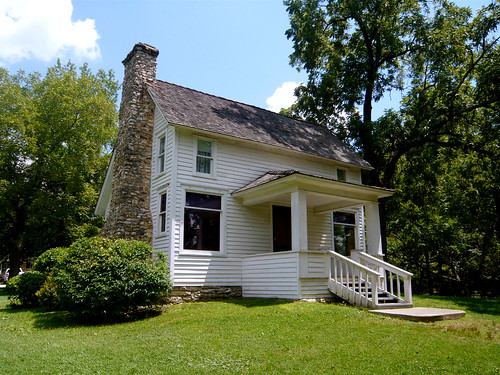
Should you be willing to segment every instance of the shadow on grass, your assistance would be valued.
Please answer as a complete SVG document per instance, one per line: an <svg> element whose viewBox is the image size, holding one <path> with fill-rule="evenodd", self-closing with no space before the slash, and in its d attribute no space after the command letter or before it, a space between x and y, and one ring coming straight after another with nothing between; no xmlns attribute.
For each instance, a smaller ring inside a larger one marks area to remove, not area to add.
<svg viewBox="0 0 500 375"><path fill-rule="evenodd" d="M95 326L112 325L133 322L142 320L158 316L162 313L161 309L143 309L143 310L129 314L125 314L120 316L104 317L85 317L76 315L66 311L48 311L34 315L34 328L51 330L52 329L76 327L89 326Z"/></svg>
<svg viewBox="0 0 500 375"><path fill-rule="evenodd" d="M39 307L26 308L22 307L9 305L7 308L0 309L0 313L7 314L21 314L32 313L33 328L48 330L66 328L89 326L94 326L111 325L138 321L158 316L162 314L161 308L146 308L132 313L119 316L107 317L85 317L77 315L67 311L53 310L48 310L47 308Z"/></svg>
<svg viewBox="0 0 500 375"><path fill-rule="evenodd" d="M469 311L481 314L487 314L496 316L500 315L500 298L491 298L469 297L438 296L432 296L427 295L423 296L419 296L427 300L444 301L450 301L456 304Z"/></svg>
<svg viewBox="0 0 500 375"><path fill-rule="evenodd" d="M273 306L287 304L295 302L294 300L279 299L271 298L266 299L264 298L236 298L234 299L223 299L219 300L220 302L229 303L248 308L258 307Z"/></svg>

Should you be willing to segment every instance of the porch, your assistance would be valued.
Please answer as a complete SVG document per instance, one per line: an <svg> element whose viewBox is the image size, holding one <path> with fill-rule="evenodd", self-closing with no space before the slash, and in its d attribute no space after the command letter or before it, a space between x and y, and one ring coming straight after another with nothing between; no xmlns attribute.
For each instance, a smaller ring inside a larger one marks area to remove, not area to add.
<svg viewBox="0 0 500 375"><path fill-rule="evenodd" d="M385 189L304 174L297 171L270 171L248 185L232 193L245 207L265 203L288 207L290 214L287 235L291 238L287 249L282 246L278 249L273 241L274 252L245 256L242 261L242 281L244 297L285 298L292 299L309 299L332 298L332 293L353 303L373 308L411 306L411 274L383 261L378 206L378 199L392 195L392 191ZM319 249L310 249L308 239L314 240L307 231L315 232L314 221L308 215L317 217L323 215L330 223L330 231L333 231L332 211L344 212L360 208L361 221L360 225L364 241L356 241L356 251L346 251L343 255L334 251L334 240L333 235L329 244ZM282 235L281 231L288 225L276 225L273 212L273 240Z"/></svg>
<svg viewBox="0 0 500 375"><path fill-rule="evenodd" d="M247 256L242 259L242 289L243 297L250 298L320 299L327 299L332 297L332 293L353 304L374 309L412 307L411 278L412 274L363 252L357 251L352 252L352 259L341 255L333 251L293 251L286 251Z"/></svg>

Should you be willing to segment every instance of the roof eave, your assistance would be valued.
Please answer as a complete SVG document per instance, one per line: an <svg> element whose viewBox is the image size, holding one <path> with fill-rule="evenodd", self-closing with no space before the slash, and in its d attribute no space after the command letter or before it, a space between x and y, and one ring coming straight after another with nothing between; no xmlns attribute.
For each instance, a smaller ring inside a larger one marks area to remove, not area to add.
<svg viewBox="0 0 500 375"><path fill-rule="evenodd" d="M392 196L394 192L393 190L341 181L333 180L321 177L307 175L297 172L290 175L244 190L236 191L232 193L233 197L241 199L244 205L252 205L266 202L271 200L276 196L300 190L301 191L324 194L357 200L361 202L376 202L381 198Z"/></svg>

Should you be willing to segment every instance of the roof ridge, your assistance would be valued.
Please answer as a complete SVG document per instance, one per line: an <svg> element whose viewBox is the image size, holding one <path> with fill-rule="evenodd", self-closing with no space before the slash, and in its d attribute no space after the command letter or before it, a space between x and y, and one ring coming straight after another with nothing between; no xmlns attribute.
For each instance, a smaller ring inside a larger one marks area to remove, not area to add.
<svg viewBox="0 0 500 375"><path fill-rule="evenodd" d="M148 89L156 103L161 109L164 117L177 124L215 133L291 150L367 169L373 169L351 146L343 142L329 129L318 124L296 119L288 116L255 106L183 86L163 80L158 80L148 85Z"/></svg>
<svg viewBox="0 0 500 375"><path fill-rule="evenodd" d="M242 102L224 97L188 87L159 79L155 81L165 83L188 90L219 99L249 107L268 112L274 115L277 115L283 117L288 120L292 120L299 123L303 123L314 126L319 127L332 133L342 144L351 149L349 145L339 139L337 135L334 134L331 130L324 126L319 124L307 121L303 119L298 119L276 112L254 105ZM149 84L150 86L154 85Z"/></svg>

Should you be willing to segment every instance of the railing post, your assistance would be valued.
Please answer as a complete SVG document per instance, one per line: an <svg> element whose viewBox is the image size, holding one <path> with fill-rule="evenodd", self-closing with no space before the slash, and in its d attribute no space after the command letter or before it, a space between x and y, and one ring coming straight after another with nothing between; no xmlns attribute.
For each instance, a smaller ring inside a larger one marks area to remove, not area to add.
<svg viewBox="0 0 500 375"><path fill-rule="evenodd" d="M407 277L405 277L404 280L404 293L405 299L408 303L412 303L412 292L411 283L411 279Z"/></svg>
<svg viewBox="0 0 500 375"><path fill-rule="evenodd" d="M336 282L338 281L337 277L338 277L337 273L337 269L338 267L336 258L333 258L333 265L334 269L335 281Z"/></svg>
<svg viewBox="0 0 500 375"><path fill-rule="evenodd" d="M398 293L397 295L400 300L401 298L401 290L400 286L401 280L399 276L400 275L396 275L397 283L397 293Z"/></svg>
<svg viewBox="0 0 500 375"><path fill-rule="evenodd" d="M380 276L376 276L376 281L374 290L372 287L372 295L374 306L374 307L378 305L378 286L380 282Z"/></svg>

